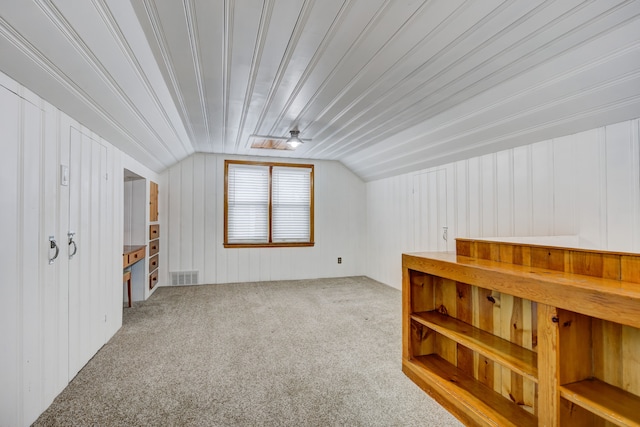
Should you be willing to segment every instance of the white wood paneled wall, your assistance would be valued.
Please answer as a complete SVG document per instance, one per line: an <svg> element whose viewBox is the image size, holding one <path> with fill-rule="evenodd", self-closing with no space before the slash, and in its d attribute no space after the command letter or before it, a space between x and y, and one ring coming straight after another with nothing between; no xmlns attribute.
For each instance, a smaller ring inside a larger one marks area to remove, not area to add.
<svg viewBox="0 0 640 427"><path fill-rule="evenodd" d="M230 157L210 154L195 154L169 169L164 177L168 187L168 195L159 202L168 204L163 210L168 213L168 229L166 250L161 246L161 263L162 277L168 277L167 271L199 271L199 283L224 283L314 278L359 275L364 274L365 185L360 179L338 162L328 161L308 161L315 164L314 178L315 198L315 247L299 248L227 249L223 248L224 185L224 159ZM337 257L342 257L342 264L337 264Z"/></svg>
<svg viewBox="0 0 640 427"><path fill-rule="evenodd" d="M0 357L0 426L21 426L31 424L92 356L122 325L121 251L122 247L123 178L121 152L0 72L0 177L1 181L0 214ZM54 264L49 265L49 236L54 236L61 249ZM76 231L77 255L70 261L67 231ZM60 165L69 165L70 186L60 186Z"/></svg>
<svg viewBox="0 0 640 427"><path fill-rule="evenodd" d="M434 218L434 212L445 212L449 238L444 247L451 252L455 250L454 237L479 237L574 236L563 240L576 243L579 247L606 250L640 252L640 145L639 134L640 120L632 120L580 133L452 163L435 168L367 183L367 236L366 275L397 288L401 287L401 252L443 250L441 223L432 226L428 218ZM446 179L435 182L435 173L445 171Z"/></svg>
<svg viewBox="0 0 640 427"><path fill-rule="evenodd" d="M124 181L124 245L143 245L147 243L148 239L148 225L149 219L147 197L147 188L149 184L148 180L142 179Z"/></svg>

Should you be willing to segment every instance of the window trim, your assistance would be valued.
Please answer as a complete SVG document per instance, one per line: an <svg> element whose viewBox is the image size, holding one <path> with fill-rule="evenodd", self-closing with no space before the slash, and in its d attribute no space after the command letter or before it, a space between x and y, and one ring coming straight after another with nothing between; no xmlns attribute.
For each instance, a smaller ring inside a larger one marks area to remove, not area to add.
<svg viewBox="0 0 640 427"><path fill-rule="evenodd" d="M225 160L224 169L224 237L223 247L227 248L258 248L281 247L311 247L315 245L314 236L314 164L309 164L274 162L248 161L240 160ZM269 167L269 176L268 180L269 190L268 213L268 236L269 242L253 243L228 243L228 172L230 164L242 165L261 166L265 166ZM273 209L272 202L272 176L274 167L285 167L310 169L310 234L308 242L272 242L272 213Z"/></svg>

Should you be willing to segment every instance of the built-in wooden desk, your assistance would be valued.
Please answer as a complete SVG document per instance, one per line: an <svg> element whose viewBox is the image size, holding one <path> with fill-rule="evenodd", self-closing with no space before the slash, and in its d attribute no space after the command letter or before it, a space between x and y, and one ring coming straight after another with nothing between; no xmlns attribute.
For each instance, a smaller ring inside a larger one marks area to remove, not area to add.
<svg viewBox="0 0 640 427"><path fill-rule="evenodd" d="M125 245L123 248L123 269L127 269L123 275L123 282L127 282L128 300L128 306L131 307L132 301L132 272L130 268L128 268L142 260L145 259L146 251L146 245Z"/></svg>
<svg viewBox="0 0 640 427"><path fill-rule="evenodd" d="M146 252L146 245L125 245L123 248L123 269L135 263L140 261L145 258Z"/></svg>

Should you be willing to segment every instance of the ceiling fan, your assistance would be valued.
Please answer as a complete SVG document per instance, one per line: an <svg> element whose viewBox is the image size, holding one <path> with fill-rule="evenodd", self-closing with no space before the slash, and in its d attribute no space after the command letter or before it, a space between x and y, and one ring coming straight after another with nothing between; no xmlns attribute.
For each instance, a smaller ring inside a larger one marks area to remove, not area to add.
<svg viewBox="0 0 640 427"><path fill-rule="evenodd" d="M303 139L299 137L300 131L298 130L291 130L289 137L284 136L284 137L268 135L260 135L254 134L250 135L251 140L252 139L272 140L277 141L285 141L285 145L290 149L294 149L306 142L310 142L312 139Z"/></svg>

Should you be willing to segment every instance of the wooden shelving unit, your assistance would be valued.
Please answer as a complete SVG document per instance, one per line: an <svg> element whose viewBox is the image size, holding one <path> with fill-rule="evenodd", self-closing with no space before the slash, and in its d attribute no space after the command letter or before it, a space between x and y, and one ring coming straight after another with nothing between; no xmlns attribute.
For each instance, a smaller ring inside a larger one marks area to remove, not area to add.
<svg viewBox="0 0 640 427"><path fill-rule="evenodd" d="M150 180L150 187L149 218L151 223L149 227L149 264L148 268L149 274L149 290L152 290L158 282L158 276L160 241L160 226L158 223L158 184Z"/></svg>
<svg viewBox="0 0 640 427"><path fill-rule="evenodd" d="M465 239L457 239L457 254L439 253L403 254L403 372L467 425L528 425L551 426L596 425L640 426L640 268L640 255Z"/></svg>

